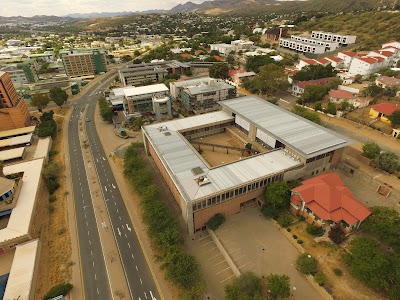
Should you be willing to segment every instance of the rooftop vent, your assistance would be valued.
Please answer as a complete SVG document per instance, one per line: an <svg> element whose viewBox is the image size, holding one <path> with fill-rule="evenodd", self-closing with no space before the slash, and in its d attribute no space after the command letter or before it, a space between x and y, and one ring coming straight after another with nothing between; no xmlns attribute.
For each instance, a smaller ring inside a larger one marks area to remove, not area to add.
<svg viewBox="0 0 400 300"><path fill-rule="evenodd" d="M201 167L196 167L191 170L194 175L196 176L201 174L204 173L204 172Z"/></svg>
<svg viewBox="0 0 400 300"><path fill-rule="evenodd" d="M158 128L159 133L160 132L167 131L168 130L167 126L161 126L159 127Z"/></svg>
<svg viewBox="0 0 400 300"><path fill-rule="evenodd" d="M195 179L195 180L199 186L201 186L211 183L210 178L209 180L207 176L201 176Z"/></svg>
<svg viewBox="0 0 400 300"><path fill-rule="evenodd" d="M169 132L164 132L165 137L166 136L170 136L172 134Z"/></svg>

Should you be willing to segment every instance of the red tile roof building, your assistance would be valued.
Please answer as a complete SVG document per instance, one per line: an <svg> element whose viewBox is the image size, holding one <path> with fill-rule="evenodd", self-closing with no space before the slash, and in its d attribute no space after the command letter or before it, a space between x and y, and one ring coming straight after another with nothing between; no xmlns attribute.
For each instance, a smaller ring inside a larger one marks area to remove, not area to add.
<svg viewBox="0 0 400 300"><path fill-rule="evenodd" d="M378 104L371 106L371 108L378 112L388 116L392 115L393 112L397 110L400 110L400 106L398 104L382 103L380 104Z"/></svg>
<svg viewBox="0 0 400 300"><path fill-rule="evenodd" d="M291 204L291 210L293 214L305 216L308 222L320 225L328 223L332 226L338 225L347 232L355 228L358 228L362 221L366 219L372 212L355 197L352 193L344 184L338 175L333 172L331 172L303 181L301 186L292 189Z"/></svg>
<svg viewBox="0 0 400 300"><path fill-rule="evenodd" d="M333 90L329 91L329 96L330 98L339 99L355 99L356 97L351 93L347 91L343 90Z"/></svg>

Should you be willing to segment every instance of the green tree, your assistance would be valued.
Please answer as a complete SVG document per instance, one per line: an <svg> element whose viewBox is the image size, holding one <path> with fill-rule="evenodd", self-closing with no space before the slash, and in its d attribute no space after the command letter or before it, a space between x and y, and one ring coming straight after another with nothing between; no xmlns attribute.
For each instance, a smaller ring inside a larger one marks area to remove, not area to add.
<svg viewBox="0 0 400 300"><path fill-rule="evenodd" d="M376 159L376 162L380 169L381 169L389 173L393 173L398 167L398 159L397 155L391 152L386 152L379 154Z"/></svg>
<svg viewBox="0 0 400 300"><path fill-rule="evenodd" d="M358 74L356 74L354 78L354 83L356 83L361 84L362 82L362 75Z"/></svg>
<svg viewBox="0 0 400 300"><path fill-rule="evenodd" d="M287 183L283 181L278 181L271 183L266 189L265 196L267 203L267 205L271 205L278 209L279 210L287 209L289 207L290 203L290 191L289 187Z"/></svg>
<svg viewBox="0 0 400 300"><path fill-rule="evenodd" d="M63 90L59 87L54 87L50 89L50 94L49 92L50 99L60 107L66 102L68 98L68 94Z"/></svg>
<svg viewBox="0 0 400 300"><path fill-rule="evenodd" d="M134 54L135 57L140 56L140 51L136 50L135 49Z"/></svg>
<svg viewBox="0 0 400 300"><path fill-rule="evenodd" d="M375 97L382 94L384 89L374 84L371 84L367 86L362 93L363 93L364 97L365 96Z"/></svg>
<svg viewBox="0 0 400 300"><path fill-rule="evenodd" d="M303 68L302 69L302 70L297 73L292 77L295 82L300 81L306 81L320 79L324 78L335 77L336 76L336 72L332 66L332 65L323 66L323 65L318 64L316 65L310 65Z"/></svg>
<svg viewBox="0 0 400 300"><path fill-rule="evenodd" d="M329 91L328 87L322 84L315 84L313 85L309 85L305 87L304 92L299 99L301 103L311 103L315 102L320 101L327 95Z"/></svg>
<svg viewBox="0 0 400 300"><path fill-rule="evenodd" d="M337 89L340 84L342 84L343 81L339 78L338 77L334 77L334 78L329 79L328 84L328 88L331 89Z"/></svg>
<svg viewBox="0 0 400 300"><path fill-rule="evenodd" d="M285 299L289 297L290 295L290 277L286 275L280 275L272 274L267 277L268 284L268 288L274 300L275 299Z"/></svg>
<svg viewBox="0 0 400 300"><path fill-rule="evenodd" d="M246 65L245 67L247 71L252 71L256 73L258 73L259 72L261 67L269 64L273 64L274 62L274 60L267 55L261 55L257 56L249 57L247 60Z"/></svg>
<svg viewBox="0 0 400 300"><path fill-rule="evenodd" d="M99 100L99 106L100 114L103 120L104 121L112 123L113 113L112 108L108 105L106 100L104 97L100 97Z"/></svg>
<svg viewBox="0 0 400 300"><path fill-rule="evenodd" d="M321 119L318 113L312 112L303 107L297 106L295 106L292 111L294 113L302 117L315 123L319 125L321 125L323 124Z"/></svg>
<svg viewBox="0 0 400 300"><path fill-rule="evenodd" d="M335 104L331 102L329 102L327 108L326 107L325 112L332 115L336 115L337 111Z"/></svg>
<svg viewBox="0 0 400 300"><path fill-rule="evenodd" d="M219 56L220 54L221 53L217 50L211 50L209 54L211 56Z"/></svg>
<svg viewBox="0 0 400 300"><path fill-rule="evenodd" d="M301 273L306 274L314 274L317 272L318 262L316 259L307 253L304 253L299 255L296 262L299 269Z"/></svg>
<svg viewBox="0 0 400 300"><path fill-rule="evenodd" d="M375 143L371 142L367 142L367 143L363 145L362 149L363 151L363 155L368 158L373 159L374 159L380 154L381 150L379 146Z"/></svg>
<svg viewBox="0 0 400 300"><path fill-rule="evenodd" d="M256 78L256 85L259 91L263 94L271 95L272 94L279 91L286 91L289 86L286 74L285 76L284 68L275 64L270 64L260 67L259 74Z"/></svg>
<svg viewBox="0 0 400 300"><path fill-rule="evenodd" d="M49 97L47 95L43 94L36 94L32 95L31 103L30 103L32 106L37 108L39 112L42 112L44 108L46 108L50 101Z"/></svg>
<svg viewBox="0 0 400 300"><path fill-rule="evenodd" d="M230 55L227 56L226 62L231 65L234 65L235 63L235 58L234 56L230 54Z"/></svg>
<svg viewBox="0 0 400 300"><path fill-rule="evenodd" d="M388 115L388 119L391 121L392 127L396 128L397 127L400 125L400 110L395 110L389 117Z"/></svg>
<svg viewBox="0 0 400 300"><path fill-rule="evenodd" d="M254 274L255 273L247 272L242 274L233 280L232 284L225 286L225 300L233 300L252 299L255 297L262 297L262 286L261 279Z"/></svg>
<svg viewBox="0 0 400 300"><path fill-rule="evenodd" d="M227 64L225 63L215 63L214 65L209 67L209 73L210 77L214 78L227 79L228 77L229 68Z"/></svg>
<svg viewBox="0 0 400 300"><path fill-rule="evenodd" d="M67 295L69 291L73 288L73 285L69 283L63 283L55 286L44 296L44 299L49 299L54 298L58 296L63 295L63 296Z"/></svg>
<svg viewBox="0 0 400 300"><path fill-rule="evenodd" d="M375 206L371 208L371 215L362 223L361 228L368 233L378 238L385 243L389 245L398 251L400 251L400 232L399 228L400 220L400 216L398 212L392 208L380 206Z"/></svg>
<svg viewBox="0 0 400 300"><path fill-rule="evenodd" d="M385 89L384 87L382 94L387 97L388 100L393 97L395 97L398 89L395 87L386 87Z"/></svg>
<svg viewBox="0 0 400 300"><path fill-rule="evenodd" d="M221 213L217 213L213 217L212 216L206 224L211 230L215 230L221 225L225 222L225 218Z"/></svg>
<svg viewBox="0 0 400 300"><path fill-rule="evenodd" d="M132 60L133 59L132 56L128 55L124 55L121 57L121 61L124 62L128 62Z"/></svg>

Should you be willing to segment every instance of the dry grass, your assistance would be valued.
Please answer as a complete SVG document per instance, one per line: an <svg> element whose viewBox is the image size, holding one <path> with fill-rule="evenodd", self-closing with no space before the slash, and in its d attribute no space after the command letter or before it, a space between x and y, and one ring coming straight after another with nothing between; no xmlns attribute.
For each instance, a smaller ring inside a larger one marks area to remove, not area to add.
<svg viewBox="0 0 400 300"><path fill-rule="evenodd" d="M63 138L63 125L64 117L68 109L64 109L54 108L55 117L58 127L57 135L53 142L52 150L57 151L57 154L52 157L52 161L60 165L60 173L62 174L59 178L60 187L54 194L57 199L53 204L54 211L50 212L48 208L49 204L47 190L45 186L38 209L38 213L34 222L39 231L39 237L42 243L42 250L40 258L39 268L40 280L38 280L35 299L41 299L53 286L70 280L72 273L71 268L73 264L70 260L71 254L71 243L69 234L66 197L65 163L64 159Z"/></svg>
<svg viewBox="0 0 400 300"><path fill-rule="evenodd" d="M330 242L326 242L316 243L313 238L305 230L307 223L305 222L299 222L290 227L292 235L297 235L299 240L300 239L304 241L303 248L319 261L320 270L324 273L327 279L326 289L332 293L335 299L342 300L362 300L385 299L382 295L376 293L364 285L359 281L350 275L348 268L342 260L343 249ZM343 276L336 276L333 270L336 268L343 270Z"/></svg>

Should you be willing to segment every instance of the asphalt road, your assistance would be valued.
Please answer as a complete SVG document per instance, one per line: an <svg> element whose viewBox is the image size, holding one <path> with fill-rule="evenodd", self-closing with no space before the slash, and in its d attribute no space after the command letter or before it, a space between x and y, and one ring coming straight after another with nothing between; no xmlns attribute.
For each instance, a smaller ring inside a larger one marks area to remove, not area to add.
<svg viewBox="0 0 400 300"><path fill-rule="evenodd" d="M89 102L86 116L90 121L86 123L86 130L93 157L93 161L97 172L100 186L105 200L108 213L118 248L128 285L132 298L136 300L155 299L160 299L157 289L136 234L134 230L127 210L117 185L107 158L108 153L105 153L99 138L94 121L94 116L97 99L95 95Z"/></svg>
<svg viewBox="0 0 400 300"><path fill-rule="evenodd" d="M99 96L96 91L108 85L114 79L115 73L107 79L103 79L101 84L94 84L86 90L84 95L73 104L74 109L70 119L68 137L76 214L85 296L86 300L97 299L112 299L109 281L97 225L93 208L92 201L79 140L79 133L78 122L84 109L88 103L86 117L91 121L86 123L86 130L95 168L107 209L114 235L132 299L138 300L155 299L160 299L159 294L135 232L125 205L122 198L95 127L94 121L94 111ZM80 119L85 123L85 118Z"/></svg>
<svg viewBox="0 0 400 300"><path fill-rule="evenodd" d="M73 111L69 121L68 136L69 152L71 167L72 181L78 232L82 272L84 287L85 299L89 300L94 299L112 299L109 281L100 239L89 186L79 139L79 130L78 126L81 115L88 100L87 96L82 96L74 105ZM86 94L89 94L97 88L91 86Z"/></svg>

